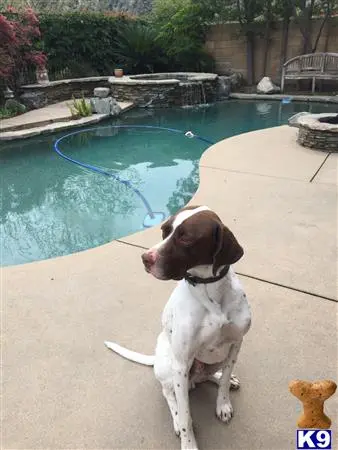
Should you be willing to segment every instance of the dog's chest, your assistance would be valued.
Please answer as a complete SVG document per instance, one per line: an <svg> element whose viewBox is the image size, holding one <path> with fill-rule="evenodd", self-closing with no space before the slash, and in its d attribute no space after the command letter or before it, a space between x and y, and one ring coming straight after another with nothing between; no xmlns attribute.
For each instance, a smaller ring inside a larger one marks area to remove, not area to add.
<svg viewBox="0 0 338 450"><path fill-rule="evenodd" d="M227 357L231 343L241 340L250 322L250 316L246 312L241 309L237 309L233 310L224 310L222 315L207 314L202 320L199 335L199 347L197 359L208 364L211 364L223 361Z"/></svg>
<svg viewBox="0 0 338 450"><path fill-rule="evenodd" d="M198 338L198 352L197 359L205 363L210 364L223 361L226 357L228 353L230 344L236 340L236 334L238 334L236 325L229 323L228 319L225 318L225 322L222 324L219 317L217 317L210 315L202 322Z"/></svg>
<svg viewBox="0 0 338 450"><path fill-rule="evenodd" d="M206 296L205 289L191 293L188 287L180 283L170 298L164 310L162 320L163 327L166 331L170 344L177 348L184 347L187 353L193 355L198 360L208 364L220 363L227 357L231 343L241 340L250 327L251 319L250 309L244 292L240 289L220 287L226 292L223 301L218 303L210 301L214 298L213 292ZM207 301L211 302L210 306Z"/></svg>

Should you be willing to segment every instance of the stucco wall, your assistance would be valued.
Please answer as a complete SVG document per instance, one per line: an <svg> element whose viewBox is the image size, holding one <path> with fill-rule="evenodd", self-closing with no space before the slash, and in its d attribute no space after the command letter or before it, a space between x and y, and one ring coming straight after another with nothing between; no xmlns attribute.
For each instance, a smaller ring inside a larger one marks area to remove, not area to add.
<svg viewBox="0 0 338 450"><path fill-rule="evenodd" d="M246 44L244 36L241 34L238 24L232 23L211 26L207 38L206 47L208 51L216 59L216 72L219 74L225 74L228 68L231 67L242 72L245 78L247 74L246 63ZM276 28L271 34L271 42L268 56L267 73L263 75L263 59L265 44L264 38L256 38L255 49L255 71L256 81L265 75L278 80L279 74L280 61L282 38L282 27L279 23ZM298 26L293 23L290 26L287 59L302 54L302 36ZM331 28L327 51L332 52L338 52L338 20L335 20ZM324 28L316 51L324 51L327 32L327 27ZM316 19L313 23L313 36L316 36L321 22Z"/></svg>

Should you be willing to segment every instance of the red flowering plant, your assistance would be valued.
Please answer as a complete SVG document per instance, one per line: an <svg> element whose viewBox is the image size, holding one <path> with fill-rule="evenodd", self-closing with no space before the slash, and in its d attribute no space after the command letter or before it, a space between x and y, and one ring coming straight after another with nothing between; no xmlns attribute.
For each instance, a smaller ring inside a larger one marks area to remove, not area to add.
<svg viewBox="0 0 338 450"><path fill-rule="evenodd" d="M34 67L44 68L48 57L42 52L35 49L41 36L38 17L30 7L23 10L17 10L10 6L0 15L0 76L7 84L11 84L17 86L24 73L28 70Z"/></svg>

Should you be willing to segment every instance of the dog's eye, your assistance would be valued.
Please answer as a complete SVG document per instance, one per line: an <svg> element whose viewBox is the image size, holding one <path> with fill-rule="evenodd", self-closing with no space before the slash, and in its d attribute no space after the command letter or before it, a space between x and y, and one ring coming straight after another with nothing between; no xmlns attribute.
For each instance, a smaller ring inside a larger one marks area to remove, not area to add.
<svg viewBox="0 0 338 450"><path fill-rule="evenodd" d="M169 225L164 225L162 228L162 238L164 239L169 236L172 230L172 227Z"/></svg>
<svg viewBox="0 0 338 450"><path fill-rule="evenodd" d="M183 245L188 246L193 244L193 238L187 234L184 230L180 229L176 231L178 232L177 233L176 237L180 244L181 243Z"/></svg>

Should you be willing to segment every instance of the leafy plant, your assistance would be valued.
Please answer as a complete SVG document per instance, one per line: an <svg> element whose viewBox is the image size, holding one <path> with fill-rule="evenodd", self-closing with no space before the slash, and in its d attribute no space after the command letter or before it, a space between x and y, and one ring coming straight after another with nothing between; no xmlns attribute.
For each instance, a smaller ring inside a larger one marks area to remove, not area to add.
<svg viewBox="0 0 338 450"><path fill-rule="evenodd" d="M114 41L114 48L113 53L117 63L124 68L126 72L133 73L146 73L164 70L168 65L168 60L165 55L163 50L157 41L157 33L154 27L149 24L140 21L133 23L129 22L121 24L117 29L116 35Z"/></svg>
<svg viewBox="0 0 338 450"><path fill-rule="evenodd" d="M14 99L8 99L5 103L4 107L0 108L0 119L5 119L17 116L26 112L26 106Z"/></svg>
<svg viewBox="0 0 338 450"><path fill-rule="evenodd" d="M41 36L38 19L34 12L31 8L26 8L21 10L17 10L11 6L8 6L5 12L0 15L0 34L1 38L0 51L0 78L13 85L17 85L24 71L28 70L32 67L40 67L45 65L47 60L46 54L38 50L34 47Z"/></svg>
<svg viewBox="0 0 338 450"><path fill-rule="evenodd" d="M16 113L7 109L8 108L1 108L0 106L0 120L10 118L16 115Z"/></svg>
<svg viewBox="0 0 338 450"><path fill-rule="evenodd" d="M186 0L156 0L154 3L154 9L151 20L158 32L157 39L157 43L162 47L170 62L170 66L175 70L209 70L213 65L213 59L205 52L204 47L205 38L208 27L208 23L214 16L214 10L200 1Z"/></svg>
<svg viewBox="0 0 338 450"><path fill-rule="evenodd" d="M114 42L118 26L121 24L135 21L127 15L118 15L90 12L79 11L75 12L54 13L44 12L40 14L41 31L43 36L43 45L42 49L48 54L48 66L51 79L60 78L69 78L105 75L112 73L116 63L114 53Z"/></svg>
<svg viewBox="0 0 338 450"><path fill-rule="evenodd" d="M26 112L26 108L25 105L21 104L21 103L14 99L8 99L5 103L4 108L8 111L13 115L17 115L22 114Z"/></svg>
<svg viewBox="0 0 338 450"><path fill-rule="evenodd" d="M81 99L76 99L74 96L72 97L73 103L68 105L69 108L73 117L75 118L80 117L87 117L92 115L93 113L92 107L90 103L84 98L84 96L83 95Z"/></svg>

